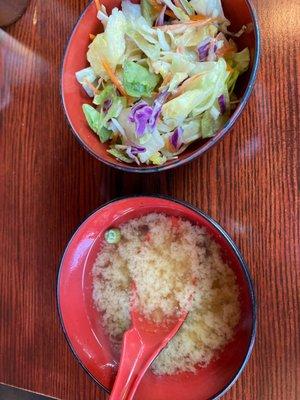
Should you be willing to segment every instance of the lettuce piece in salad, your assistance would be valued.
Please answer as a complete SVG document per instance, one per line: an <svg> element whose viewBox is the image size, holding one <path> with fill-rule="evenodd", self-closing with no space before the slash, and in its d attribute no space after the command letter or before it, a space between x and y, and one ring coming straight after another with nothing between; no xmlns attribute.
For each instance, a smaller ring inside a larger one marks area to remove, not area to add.
<svg viewBox="0 0 300 400"><path fill-rule="evenodd" d="M139 49L151 60L156 60L159 58L160 54L160 47L158 43L158 41L155 45L146 40L142 34L138 32L133 29L128 29L127 34L134 42Z"/></svg>
<svg viewBox="0 0 300 400"><path fill-rule="evenodd" d="M83 88L90 97L92 97L94 96L94 92L91 88L89 84L89 83L94 84L96 81L96 76L92 68L90 67L78 71L75 75L77 80L80 84L81 84Z"/></svg>
<svg viewBox="0 0 300 400"><path fill-rule="evenodd" d="M132 3L130 0L123 0L122 3L122 10L125 17L134 21L142 15L141 10L141 5Z"/></svg>
<svg viewBox="0 0 300 400"><path fill-rule="evenodd" d="M116 94L115 88L113 85L109 84L101 91L101 93L95 95L93 102L93 104L98 105L96 106L101 106L104 102L112 97Z"/></svg>
<svg viewBox="0 0 300 400"><path fill-rule="evenodd" d="M124 65L123 84L126 91L129 95L135 97L139 98L143 96L150 97L154 88L158 85L159 77L155 74L151 73L145 68L135 62L131 61L127 61Z"/></svg>
<svg viewBox="0 0 300 400"><path fill-rule="evenodd" d="M177 121L180 125L186 117L187 118L190 113L195 116L205 111L212 106L218 97L223 93L228 75L227 69L227 65L223 58L218 61L210 63L210 69L203 68L203 71L183 83L182 89L183 93L168 102L163 106L162 113L165 120L171 119Z"/></svg>
<svg viewBox="0 0 300 400"><path fill-rule="evenodd" d="M236 53L234 53L230 59L226 61L231 67L237 69L240 74L241 74L247 71L249 67L250 61L250 53L248 48L246 48L240 52Z"/></svg>
<svg viewBox="0 0 300 400"><path fill-rule="evenodd" d="M104 125L104 116L103 114L99 112L91 106L87 104L83 104L83 111L85 115L87 122L90 127L99 137L101 142L104 143L110 139L112 134L112 131L108 130Z"/></svg>
<svg viewBox="0 0 300 400"><path fill-rule="evenodd" d="M175 6L172 1L173 0L162 0L162 1L175 15L180 21L185 22L189 21L190 19L188 15L180 8Z"/></svg>
<svg viewBox="0 0 300 400"><path fill-rule="evenodd" d="M210 25L202 27L191 27L186 29L185 32L181 34L175 35L175 42L177 46L186 47L192 47L197 46L207 37L209 37L214 38L216 35L218 31L217 27L213 24L210 24Z"/></svg>
<svg viewBox="0 0 300 400"><path fill-rule="evenodd" d="M112 146L111 148L106 151L116 158L126 163L133 163L133 160L126 155L121 151Z"/></svg>
<svg viewBox="0 0 300 400"><path fill-rule="evenodd" d="M202 115L201 122L201 137L205 139L208 138L212 137L216 134L218 130L222 128L228 119L227 115L220 116L219 118L215 119L212 115L209 109Z"/></svg>
<svg viewBox="0 0 300 400"><path fill-rule="evenodd" d="M158 15L158 12L156 11L155 10L151 3L147 0L141 0L141 9L142 15L150 26L152 26Z"/></svg>
<svg viewBox="0 0 300 400"><path fill-rule="evenodd" d="M89 47L87 58L96 75L108 80L108 76L100 61L103 60L107 62L114 71L116 66L122 64L126 47L125 36L127 25L126 19L122 11L115 8L108 20L106 28L104 33L98 34Z"/></svg>
<svg viewBox="0 0 300 400"><path fill-rule="evenodd" d="M175 120L178 126L192 111L197 103L198 105L199 100L202 96L201 90L196 89L194 90L189 90L185 92L179 96L171 100L165 104L162 109L162 113L164 120Z"/></svg>
<svg viewBox="0 0 300 400"><path fill-rule="evenodd" d="M184 72L178 72L174 74L169 84L168 91L172 93L176 90L179 85L186 79L188 78L188 74Z"/></svg>
<svg viewBox="0 0 300 400"><path fill-rule="evenodd" d="M109 124L108 126L109 121L113 118L117 118L120 114L122 110L126 105L126 100L123 98L115 96L113 99L111 104L107 112L99 111L94 108L90 105L86 104L83 105L83 111L86 118L87 122L90 127L99 137L102 143L107 142L111 137L113 132L109 128Z"/></svg>
<svg viewBox="0 0 300 400"><path fill-rule="evenodd" d="M165 164L167 160L167 158L159 152L158 152L154 154L149 158L149 160L152 164L160 166L161 165Z"/></svg>
<svg viewBox="0 0 300 400"><path fill-rule="evenodd" d="M224 14L221 2L221 0L190 0L190 4L198 14L206 15L207 16L220 17L224 17Z"/></svg>
<svg viewBox="0 0 300 400"><path fill-rule="evenodd" d="M110 56L107 60L111 66L115 66L121 64L122 64L124 54L126 45L125 42L125 35L127 27L127 21L122 11L121 11L116 8L114 8L109 18L105 31L105 38L108 44L110 52Z"/></svg>
<svg viewBox="0 0 300 400"><path fill-rule="evenodd" d="M242 74L248 70L250 63L250 53L248 48L245 48L244 50L238 53L234 53L230 58L226 59L231 71L226 83L227 83L227 87L230 94L232 94L235 88L238 77Z"/></svg>
<svg viewBox="0 0 300 400"><path fill-rule="evenodd" d="M201 121L199 117L195 119L190 121L183 124L182 123L183 132L182 141L184 144L188 144L193 142L201 137Z"/></svg>
<svg viewBox="0 0 300 400"><path fill-rule="evenodd" d="M147 141L143 141L143 147L146 148L146 151L138 155L139 158L142 163L146 162L154 155L160 150L164 147L164 141L162 137L157 129L154 129L154 130L151 135L148 136L148 140Z"/></svg>

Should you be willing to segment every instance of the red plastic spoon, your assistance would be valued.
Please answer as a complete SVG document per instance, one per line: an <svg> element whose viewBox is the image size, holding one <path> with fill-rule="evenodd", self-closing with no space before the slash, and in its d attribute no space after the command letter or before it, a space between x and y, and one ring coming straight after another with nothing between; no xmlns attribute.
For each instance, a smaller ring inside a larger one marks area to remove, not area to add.
<svg viewBox="0 0 300 400"><path fill-rule="evenodd" d="M160 324L153 323L140 314L134 304L131 308L132 328L124 334L122 349L121 359L118 372L109 400L132 400L142 378L150 365L160 352L176 334L188 315L187 311L183 312L179 317L174 317L167 320Z"/></svg>

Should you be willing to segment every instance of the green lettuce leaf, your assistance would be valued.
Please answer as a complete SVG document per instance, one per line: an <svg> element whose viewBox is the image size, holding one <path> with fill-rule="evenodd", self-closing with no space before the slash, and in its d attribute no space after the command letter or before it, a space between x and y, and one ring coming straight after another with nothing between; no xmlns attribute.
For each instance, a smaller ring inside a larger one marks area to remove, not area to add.
<svg viewBox="0 0 300 400"><path fill-rule="evenodd" d="M105 127L104 124L105 123L103 114L99 112L91 106L87 104L83 104L83 111L89 126L99 137L101 142L103 143L107 141L111 138L112 132Z"/></svg>
<svg viewBox="0 0 300 400"><path fill-rule="evenodd" d="M126 18L130 19L135 20L141 16L141 5L139 4L132 3L132 2L127 0L123 0L122 3L122 10Z"/></svg>
<svg viewBox="0 0 300 400"><path fill-rule="evenodd" d="M168 90L172 93L176 90L179 85L186 79L188 78L188 74L184 72L179 72L174 74L169 84L169 88Z"/></svg>
<svg viewBox="0 0 300 400"><path fill-rule="evenodd" d="M156 60L159 58L160 54L160 46L158 42L154 44L145 39L145 37L134 29L130 28L127 32L127 35L133 40L136 45L148 58L152 60Z"/></svg>
<svg viewBox="0 0 300 400"><path fill-rule="evenodd" d="M195 10L198 14L200 14L208 16L212 16L217 17L217 16L224 17L224 14L221 2L221 0L190 0L190 4Z"/></svg>
<svg viewBox="0 0 300 400"><path fill-rule="evenodd" d="M122 12L115 8L110 16L104 33L98 34L89 47L87 58L96 75L108 80L108 76L100 61L102 60L108 62L112 69L115 70L116 66L122 64L124 58L125 48L125 34L127 27L126 18Z"/></svg>
<svg viewBox="0 0 300 400"><path fill-rule="evenodd" d="M190 20L189 16L180 8L175 6L171 0L163 0L163 3L167 5L167 7L171 9L174 13L175 15L180 21L185 22Z"/></svg>
<svg viewBox="0 0 300 400"><path fill-rule="evenodd" d="M159 80L158 76L152 73L150 73L147 69L132 61L126 61L124 67L123 84L126 91L130 96L136 97L140 97L144 96L146 97L150 97L152 92L157 85Z"/></svg>
<svg viewBox="0 0 300 400"><path fill-rule="evenodd" d="M113 85L107 85L101 92L100 94L95 95L93 102L93 104L97 105L98 106L102 106L104 102L112 97L116 94L115 89Z"/></svg>
<svg viewBox="0 0 300 400"><path fill-rule="evenodd" d="M248 48L246 48L240 52L233 54L232 59L232 64L231 66L239 71L240 75L241 74L247 71L249 67L250 61L250 53Z"/></svg>
<svg viewBox="0 0 300 400"><path fill-rule="evenodd" d="M155 165L162 165L166 163L167 159L165 156L163 156L160 152L156 152L158 153L153 154L149 159L150 162Z"/></svg>
<svg viewBox="0 0 300 400"><path fill-rule="evenodd" d="M107 152L114 156L116 158L126 163L133 163L133 160L128 157L121 151L117 149L112 147L113 148L108 149Z"/></svg>
<svg viewBox="0 0 300 400"><path fill-rule="evenodd" d="M215 119L213 117L210 111L211 110L207 110L203 115L201 119L201 137L204 138L209 138L215 135L219 129L221 129L224 125L228 119L228 115L220 116L219 118Z"/></svg>
<svg viewBox="0 0 300 400"><path fill-rule="evenodd" d="M104 143L111 139L112 133L113 133L112 131L108 129L103 126L98 133L98 135L100 139L101 142Z"/></svg>
<svg viewBox="0 0 300 400"><path fill-rule="evenodd" d="M204 62L203 70L195 76L184 83L184 91L182 94L166 103L162 109L164 120L175 120L179 125L191 112L192 116L196 116L211 108L216 100L224 91L228 74L227 70L227 65L223 58L218 61L209 63L209 68L206 68Z"/></svg>
<svg viewBox="0 0 300 400"><path fill-rule="evenodd" d="M216 35L218 31L217 27L212 24L204 27L191 27L186 29L184 33L176 34L175 37L175 42L177 46L187 47L191 47L198 46L205 38L210 37L214 38Z"/></svg>
<svg viewBox="0 0 300 400"><path fill-rule="evenodd" d="M155 10L151 3L147 0L141 0L141 9L142 15L150 26L152 26L158 15L157 11L155 11Z"/></svg>
<svg viewBox="0 0 300 400"><path fill-rule="evenodd" d="M226 58L227 63L231 68L232 70L229 75L226 82L229 93L232 94L235 88L236 83L239 76L248 70L250 63L250 53L248 48L246 48L242 51L237 53L234 53L230 58Z"/></svg>
<svg viewBox="0 0 300 400"><path fill-rule="evenodd" d="M91 106L87 104L83 104L83 111L86 118L87 122L90 127L99 137L102 143L108 141L111 137L113 132L108 128L108 122L113 118L117 118L120 114L122 110L126 105L126 99L119 97L115 97L110 108L105 115L102 111L101 113Z"/></svg>
<svg viewBox="0 0 300 400"><path fill-rule="evenodd" d="M98 132L100 129L102 125L103 118L101 114L96 109L91 106L87 104L83 104L82 108L88 124L93 131L98 134Z"/></svg>

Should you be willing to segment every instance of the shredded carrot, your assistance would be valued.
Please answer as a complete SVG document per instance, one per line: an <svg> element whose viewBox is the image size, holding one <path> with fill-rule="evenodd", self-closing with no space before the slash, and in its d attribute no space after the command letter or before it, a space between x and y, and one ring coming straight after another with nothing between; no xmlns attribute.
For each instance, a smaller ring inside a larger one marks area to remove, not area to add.
<svg viewBox="0 0 300 400"><path fill-rule="evenodd" d="M100 11L101 7L100 2L100 0L94 0L97 10L98 11Z"/></svg>
<svg viewBox="0 0 300 400"><path fill-rule="evenodd" d="M112 69L106 61L102 60L101 61L102 65L111 80L117 88L122 95L128 98L130 98L129 97L124 88L122 84Z"/></svg>
<svg viewBox="0 0 300 400"><path fill-rule="evenodd" d="M89 88L95 93L93 94L98 94L100 93L98 89L86 78L83 79L83 80L86 85L90 87Z"/></svg>
<svg viewBox="0 0 300 400"><path fill-rule="evenodd" d="M197 21L204 20L208 17L202 14L197 14L199 15L191 15L190 18L192 21Z"/></svg>
<svg viewBox="0 0 300 400"><path fill-rule="evenodd" d="M158 11L160 11L163 7L163 6L159 4L154 0L149 0L150 3L153 7L155 9Z"/></svg>
<svg viewBox="0 0 300 400"><path fill-rule="evenodd" d="M153 7L157 12L161 12L164 6L160 4L159 4L154 0L149 0L149 1ZM176 17L172 10L166 10L165 14L173 18L175 18Z"/></svg>
<svg viewBox="0 0 300 400"><path fill-rule="evenodd" d="M96 36L92 34L89 34L89 36L90 40L94 40Z"/></svg>

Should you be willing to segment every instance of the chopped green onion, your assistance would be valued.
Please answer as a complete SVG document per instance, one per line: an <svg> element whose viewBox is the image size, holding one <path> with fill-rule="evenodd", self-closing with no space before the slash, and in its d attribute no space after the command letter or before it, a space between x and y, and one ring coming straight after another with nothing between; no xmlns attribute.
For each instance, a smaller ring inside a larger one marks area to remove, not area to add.
<svg viewBox="0 0 300 400"><path fill-rule="evenodd" d="M111 244L115 244L119 242L121 238L121 233L119 229L109 229L109 230L105 232L105 239L107 243Z"/></svg>

